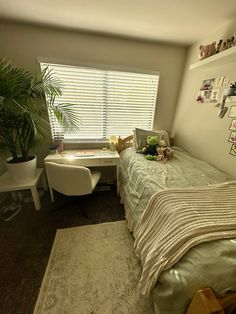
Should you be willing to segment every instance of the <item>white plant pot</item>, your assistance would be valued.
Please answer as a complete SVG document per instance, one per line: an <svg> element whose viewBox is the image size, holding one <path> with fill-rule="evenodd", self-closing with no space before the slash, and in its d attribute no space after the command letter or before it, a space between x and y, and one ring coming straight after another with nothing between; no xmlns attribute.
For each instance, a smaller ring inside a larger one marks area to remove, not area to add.
<svg viewBox="0 0 236 314"><path fill-rule="evenodd" d="M33 155L35 157L34 158L30 160L25 162L13 163L9 163L9 162L12 158L13 157L8 158L6 164L7 168L10 173L13 180L18 183L26 183L30 182L36 177L37 171L37 156Z"/></svg>

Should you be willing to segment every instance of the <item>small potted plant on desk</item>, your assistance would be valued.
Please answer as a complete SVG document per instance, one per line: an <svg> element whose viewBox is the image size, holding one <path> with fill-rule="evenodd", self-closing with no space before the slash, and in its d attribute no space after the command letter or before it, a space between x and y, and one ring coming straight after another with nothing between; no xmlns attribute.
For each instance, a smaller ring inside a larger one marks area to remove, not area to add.
<svg viewBox="0 0 236 314"><path fill-rule="evenodd" d="M26 182L35 177L37 168L37 157L29 153L31 148L45 140L49 142L51 135L50 127L48 117L48 110L52 110L59 123L65 128L72 127L78 127L78 123L70 104L64 104L54 105L54 98L61 95L60 84L53 75L47 68L41 72L34 74L24 69L12 65L8 59L2 59L0 62L0 151L7 150L11 155L7 160L6 165L13 178L16 182Z"/></svg>

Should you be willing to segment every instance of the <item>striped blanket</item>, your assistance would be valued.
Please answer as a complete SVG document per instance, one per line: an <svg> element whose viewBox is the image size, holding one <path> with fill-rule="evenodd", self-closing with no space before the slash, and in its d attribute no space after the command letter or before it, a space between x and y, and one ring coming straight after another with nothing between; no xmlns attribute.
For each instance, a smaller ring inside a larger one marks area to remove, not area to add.
<svg viewBox="0 0 236 314"><path fill-rule="evenodd" d="M184 254L192 247L201 243L219 239L236 238L236 181L198 188L174 189L164 190L153 195L149 202L134 231L135 243L135 252L140 257L143 269L139 284L143 295L148 295L156 283L161 273L170 268L179 261Z"/></svg>

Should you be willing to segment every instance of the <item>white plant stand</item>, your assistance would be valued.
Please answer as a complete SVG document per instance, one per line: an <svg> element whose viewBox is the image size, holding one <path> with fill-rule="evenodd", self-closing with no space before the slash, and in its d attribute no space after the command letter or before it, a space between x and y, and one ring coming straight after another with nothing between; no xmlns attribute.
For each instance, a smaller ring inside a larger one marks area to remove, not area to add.
<svg viewBox="0 0 236 314"><path fill-rule="evenodd" d="M36 210L38 210L41 208L41 204L37 189L37 185L41 177L42 177L42 183L44 190L47 190L47 186L43 168L38 168L36 177L28 182L22 183L16 183L11 177L9 172L8 171L4 173L4 174L0 176L0 192L10 192L18 190L23 190L30 189L32 194L32 196Z"/></svg>

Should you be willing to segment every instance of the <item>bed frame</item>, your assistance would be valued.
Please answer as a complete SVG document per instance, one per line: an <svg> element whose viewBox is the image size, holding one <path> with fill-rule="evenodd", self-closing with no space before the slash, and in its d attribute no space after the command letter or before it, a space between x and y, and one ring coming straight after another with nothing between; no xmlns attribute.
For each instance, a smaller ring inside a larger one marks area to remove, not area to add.
<svg viewBox="0 0 236 314"><path fill-rule="evenodd" d="M211 288L205 288L201 290L198 290L194 296L187 310L186 314L236 314L236 292L229 292L223 297L217 297L214 293ZM133 146L133 134L123 139L119 137L117 146L117 150L119 153L123 150L129 147Z"/></svg>
<svg viewBox="0 0 236 314"><path fill-rule="evenodd" d="M209 288L204 288L206 289L198 290L196 293L188 309L186 314L235 314L236 312L236 292L229 292L223 297L216 297L213 291Z"/></svg>
<svg viewBox="0 0 236 314"><path fill-rule="evenodd" d="M117 150L119 153L123 150L127 148L132 146L133 144L133 135L129 135L131 136L125 137L123 140L120 136L118 139Z"/></svg>

